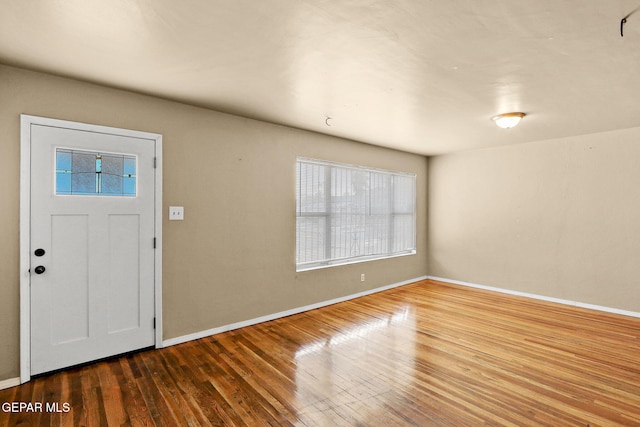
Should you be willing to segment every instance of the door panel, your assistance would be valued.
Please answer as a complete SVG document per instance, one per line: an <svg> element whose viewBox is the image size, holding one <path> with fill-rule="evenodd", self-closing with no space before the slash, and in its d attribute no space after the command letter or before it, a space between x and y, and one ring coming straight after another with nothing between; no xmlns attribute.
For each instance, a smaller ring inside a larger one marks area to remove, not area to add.
<svg viewBox="0 0 640 427"><path fill-rule="evenodd" d="M155 177L153 165L155 150L155 140L31 123L31 216L30 220L31 252L31 375L41 373L154 345L154 291ZM45 249L44 256L35 256L35 248ZM35 266L43 266L45 271L36 272Z"/></svg>
<svg viewBox="0 0 640 427"><path fill-rule="evenodd" d="M46 298L40 300L38 291L32 294L36 298L31 305L44 313L49 306L52 312L50 325L51 345L58 345L88 338L89 307L87 283L88 273L88 252L87 248L88 234L88 215L51 215L51 239L50 262L46 263L45 273L50 276L46 283L50 284L39 292Z"/></svg>
<svg viewBox="0 0 640 427"><path fill-rule="evenodd" d="M140 215L123 215L109 215L109 262L111 266L118 266L109 270L108 320L108 333L115 333L140 327L140 296L141 288L139 258L133 254L139 254Z"/></svg>

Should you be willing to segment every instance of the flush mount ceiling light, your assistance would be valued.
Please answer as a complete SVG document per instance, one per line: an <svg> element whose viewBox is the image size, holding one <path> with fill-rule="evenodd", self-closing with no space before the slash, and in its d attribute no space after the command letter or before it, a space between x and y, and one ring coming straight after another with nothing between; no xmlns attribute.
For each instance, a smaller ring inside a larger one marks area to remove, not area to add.
<svg viewBox="0 0 640 427"><path fill-rule="evenodd" d="M512 128L516 126L522 119L525 115L525 113L519 112L514 112L510 113L506 113L494 116L492 119L498 127L503 128Z"/></svg>

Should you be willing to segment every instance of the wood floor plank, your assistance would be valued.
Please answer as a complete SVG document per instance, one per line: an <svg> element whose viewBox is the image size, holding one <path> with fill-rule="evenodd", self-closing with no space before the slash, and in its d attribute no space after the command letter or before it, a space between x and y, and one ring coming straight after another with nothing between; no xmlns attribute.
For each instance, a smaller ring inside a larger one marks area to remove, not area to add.
<svg viewBox="0 0 640 427"><path fill-rule="evenodd" d="M0 412L0 427L27 426L348 426L611 426L640 427L640 319L431 281L425 281L160 350L146 351L37 378L29 383L0 392L0 402L50 402L69 405L70 412Z"/></svg>

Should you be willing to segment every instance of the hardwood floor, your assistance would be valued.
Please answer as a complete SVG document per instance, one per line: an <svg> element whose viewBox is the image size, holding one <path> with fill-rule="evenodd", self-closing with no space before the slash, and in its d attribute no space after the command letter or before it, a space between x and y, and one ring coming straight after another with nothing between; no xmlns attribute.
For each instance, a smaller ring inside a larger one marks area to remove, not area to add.
<svg viewBox="0 0 640 427"><path fill-rule="evenodd" d="M408 426L640 426L640 319L621 316L429 281L424 281L358 299L164 349L148 351L42 377L21 386L0 391L0 405L14 402L59 404L59 412L0 413L0 426L193 426L204 425L229 426Z"/></svg>

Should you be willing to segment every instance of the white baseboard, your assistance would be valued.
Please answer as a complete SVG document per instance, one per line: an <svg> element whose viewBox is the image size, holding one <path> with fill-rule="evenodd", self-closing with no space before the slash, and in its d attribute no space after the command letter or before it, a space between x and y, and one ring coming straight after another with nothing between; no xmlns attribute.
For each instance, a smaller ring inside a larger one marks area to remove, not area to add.
<svg viewBox="0 0 640 427"><path fill-rule="evenodd" d="M0 381L0 390L2 390L20 385L21 383L20 379L21 378L17 377L16 378L12 378Z"/></svg>
<svg viewBox="0 0 640 427"><path fill-rule="evenodd" d="M535 299L584 308L593 310L639 318L640 318L640 312L636 312L624 310L569 300L528 293L506 289L450 279L433 276L426 277L431 280L460 285L475 288L492 291Z"/></svg>
<svg viewBox="0 0 640 427"><path fill-rule="evenodd" d="M165 340L161 343L163 347L171 346L198 339L256 324L292 315L342 302L364 296L427 279L427 276L420 277L400 282L334 299L272 314L231 324L211 329Z"/></svg>

